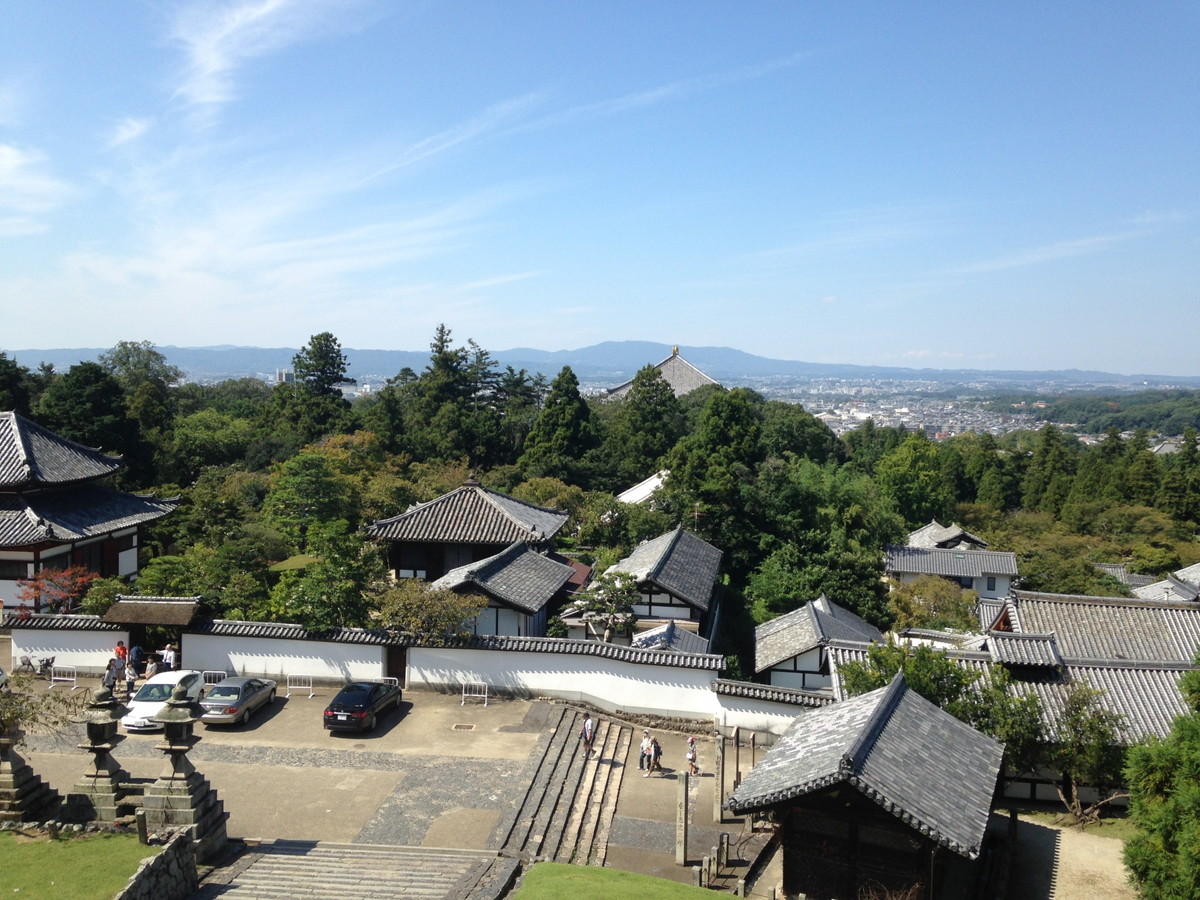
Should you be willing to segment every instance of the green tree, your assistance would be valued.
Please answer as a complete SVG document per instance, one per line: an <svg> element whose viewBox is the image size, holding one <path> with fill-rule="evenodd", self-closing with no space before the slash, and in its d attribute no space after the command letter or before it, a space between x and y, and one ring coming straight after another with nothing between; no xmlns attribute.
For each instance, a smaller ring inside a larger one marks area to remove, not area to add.
<svg viewBox="0 0 1200 900"><path fill-rule="evenodd" d="M22 366L4 352L0 351L0 411L14 411L23 416L29 417L31 409L31 397L28 383L30 374L28 368Z"/></svg>
<svg viewBox="0 0 1200 900"><path fill-rule="evenodd" d="M945 518L953 498L942 476L937 446L922 435L918 434L909 437L899 446L886 452L877 462L875 472L882 494L892 500L896 509L910 526L923 525L936 518Z"/></svg>
<svg viewBox="0 0 1200 900"><path fill-rule="evenodd" d="M610 644L615 633L629 631L636 620L633 607L642 602L635 577L626 572L610 572L598 577L563 610L563 617L578 617L590 626L598 627L602 632L601 641Z"/></svg>
<svg viewBox="0 0 1200 900"><path fill-rule="evenodd" d="M979 623L973 611L979 596L972 590L963 588L947 579L936 576L923 575L908 583L896 585L889 595L889 605L896 629L913 628L956 629L966 631L977 631Z"/></svg>
<svg viewBox="0 0 1200 900"><path fill-rule="evenodd" d="M664 458L683 434L683 416L678 399L658 368L648 364L636 373L629 391L617 404L612 416L606 441L606 453L614 462L614 471L620 485L626 488L645 479L661 468Z"/></svg>
<svg viewBox="0 0 1200 900"><path fill-rule="evenodd" d="M1125 794L1120 791L1124 753L1120 743L1120 732L1124 725L1124 719L1120 714L1107 709L1102 702L1104 692L1081 681L1070 686L1055 725L1055 735L1048 745L1045 756L1047 764L1061 775L1061 781L1057 787L1059 797L1074 821L1080 824L1098 820L1102 808ZM1091 786L1098 792L1098 801L1085 805L1080 795L1080 787Z"/></svg>
<svg viewBox="0 0 1200 900"><path fill-rule="evenodd" d="M371 619L376 625L391 632L412 637L425 644L441 644L467 635L473 621L487 605L487 599L479 595L432 588L429 584L417 579L378 582L370 591Z"/></svg>
<svg viewBox="0 0 1200 900"><path fill-rule="evenodd" d="M271 486L263 502L263 520L291 540L298 550L305 551L308 543L307 534L314 526L339 520L357 523L358 498L353 481L337 472L325 456L316 452L305 452L281 463L271 480Z"/></svg>
<svg viewBox="0 0 1200 900"><path fill-rule="evenodd" d="M1125 780L1130 790L1130 818L1136 828L1136 833L1125 841L1124 858L1139 895L1150 900L1190 900L1200 894L1200 670L1195 669L1184 674L1179 687L1192 711L1176 719L1168 736L1164 739L1152 738L1130 749L1125 770ZM1199 651L1193 663L1200 668Z"/></svg>
<svg viewBox="0 0 1200 900"><path fill-rule="evenodd" d="M38 421L60 435L88 447L100 448L106 452L129 455L139 453L139 439L136 424L127 417L124 391L118 381L96 362L83 362L70 368L66 374L52 382L43 394L35 412Z"/></svg>
<svg viewBox="0 0 1200 900"><path fill-rule="evenodd" d="M1047 423L1038 433L1034 448L1022 484L1022 506L1028 510L1040 510L1057 514L1065 501L1070 486L1074 460L1068 451L1061 430Z"/></svg>
<svg viewBox="0 0 1200 900"><path fill-rule="evenodd" d="M111 349L100 354L98 358L99 364L116 379L127 395L132 395L146 382L165 388L172 386L183 378L184 372L177 367L168 363L166 357L149 341L134 342L130 341L120 341Z"/></svg>
<svg viewBox="0 0 1200 900"><path fill-rule="evenodd" d="M340 385L355 384L355 380L347 375L348 361L337 338L331 332L322 332L311 337L307 345L295 354L292 361L296 382L304 386L311 395L341 397Z"/></svg>
<svg viewBox="0 0 1200 900"><path fill-rule="evenodd" d="M553 381L542 407L525 441L519 465L528 475L553 477L571 481L583 456L597 445L597 433L592 421L589 407L580 394L578 381L570 366L563 368Z"/></svg>
<svg viewBox="0 0 1200 900"><path fill-rule="evenodd" d="M762 438L763 452L769 456L782 456L789 453L821 463L828 462L842 462L845 458L845 447L827 425L809 413L801 405L776 401L767 401L763 407Z"/></svg>
<svg viewBox="0 0 1200 900"><path fill-rule="evenodd" d="M285 572L271 592L271 606L274 613L288 621L297 622L312 630L340 627L362 627L370 624L371 604L368 599L369 588L383 575L383 564L376 544L362 541L362 536L349 532L344 521L334 521L311 526L308 536L309 550L317 558L302 569Z"/></svg>

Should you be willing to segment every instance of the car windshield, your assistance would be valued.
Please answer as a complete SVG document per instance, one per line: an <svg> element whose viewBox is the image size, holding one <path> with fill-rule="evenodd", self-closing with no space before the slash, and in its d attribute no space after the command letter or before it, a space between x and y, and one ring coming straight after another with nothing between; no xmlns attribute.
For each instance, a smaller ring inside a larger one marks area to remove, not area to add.
<svg viewBox="0 0 1200 900"><path fill-rule="evenodd" d="M132 700L136 701L161 702L169 700L174 687L172 684L156 683L157 684L145 684L137 693Z"/></svg>
<svg viewBox="0 0 1200 900"><path fill-rule="evenodd" d="M372 689L372 685L355 683L347 686L339 693L338 698L344 701L359 701L369 697Z"/></svg>
<svg viewBox="0 0 1200 900"><path fill-rule="evenodd" d="M240 689L236 686L223 686L218 684L209 690L207 697L209 699L230 699L240 697Z"/></svg>

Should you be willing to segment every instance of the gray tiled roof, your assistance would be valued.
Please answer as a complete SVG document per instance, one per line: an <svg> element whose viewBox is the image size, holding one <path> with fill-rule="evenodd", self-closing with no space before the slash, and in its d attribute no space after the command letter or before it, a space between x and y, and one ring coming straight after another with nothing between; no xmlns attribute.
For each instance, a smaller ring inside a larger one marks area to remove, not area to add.
<svg viewBox="0 0 1200 900"><path fill-rule="evenodd" d="M986 541L955 524L943 526L934 519L928 524L914 531L909 533L906 543L909 547L926 548L953 548L965 545L972 545L983 548L987 546Z"/></svg>
<svg viewBox="0 0 1200 900"><path fill-rule="evenodd" d="M995 624L997 619L1006 608L1007 602L1005 598L991 598L979 597L976 603L976 611L981 631L987 631Z"/></svg>
<svg viewBox="0 0 1200 900"><path fill-rule="evenodd" d="M677 597L700 611L708 611L723 552L680 527L638 546L631 554L607 570L632 574L640 583L650 582Z"/></svg>
<svg viewBox="0 0 1200 900"><path fill-rule="evenodd" d="M1155 579L1151 576L1131 573L1124 564L1104 563L1094 563L1094 568L1114 578L1129 588L1143 587L1154 583Z"/></svg>
<svg viewBox="0 0 1200 900"><path fill-rule="evenodd" d="M887 548L885 569L887 573L937 575L947 577L1017 576L1017 566L1015 554L1010 552L960 549L918 548L893 545Z"/></svg>
<svg viewBox="0 0 1200 900"><path fill-rule="evenodd" d="M716 693L748 699L811 707L821 707L836 702L833 694L827 691L813 691L788 688L734 680L718 679L713 682L713 688Z"/></svg>
<svg viewBox="0 0 1200 900"><path fill-rule="evenodd" d="M571 567L548 558L529 548L527 544L518 541L492 557L456 568L432 583L431 587L445 589L475 588L518 610L531 614L538 612L564 587L574 572Z"/></svg>
<svg viewBox="0 0 1200 900"><path fill-rule="evenodd" d="M32 545L48 541L69 541L104 535L120 529L155 520L173 511L179 503L177 498L163 499L126 493L89 485L82 485L75 488L14 494L0 494L0 546Z"/></svg>
<svg viewBox="0 0 1200 900"><path fill-rule="evenodd" d="M1200 563L1172 572L1166 579L1145 585L1132 587L1132 593L1140 599L1158 602L1196 601L1200 596Z"/></svg>
<svg viewBox="0 0 1200 900"><path fill-rule="evenodd" d="M334 628L323 630L311 631L298 624L239 621L235 620L205 620L186 627L186 633L233 637L319 641L388 646L409 646L413 642L409 638L380 629L346 628Z"/></svg>
<svg viewBox="0 0 1200 900"><path fill-rule="evenodd" d="M1061 667L1063 662L1057 647L1055 634L1016 633L997 631L990 631L987 637L987 646L993 660L997 663L1011 665Z"/></svg>
<svg viewBox="0 0 1200 900"><path fill-rule="evenodd" d="M188 625L194 618L199 609L201 598L197 596L187 597L166 597L118 595L116 601L105 613L103 617L104 621L119 624L130 624L180 626Z"/></svg>
<svg viewBox="0 0 1200 900"><path fill-rule="evenodd" d="M124 464L121 458L107 455L63 438L14 412L0 412L0 490L11 490L40 485L59 485L91 480L109 475L121 469Z"/></svg>
<svg viewBox="0 0 1200 900"><path fill-rule="evenodd" d="M640 649L658 649L686 653L705 654L709 652L709 641L691 630L681 627L672 619L661 625L638 633L632 638L630 646Z"/></svg>
<svg viewBox="0 0 1200 900"><path fill-rule="evenodd" d="M63 631L117 631L122 630L121 626L104 622L100 617L91 615L57 614L33 614L24 617L10 613L0 618L0 628L23 629L43 629Z"/></svg>
<svg viewBox="0 0 1200 900"><path fill-rule="evenodd" d="M721 671L725 666L725 656L713 654L692 654L661 650L643 649L591 640L577 640L507 636L478 635L454 641L450 645L488 650L596 656L620 662L661 665L715 671Z"/></svg>
<svg viewBox="0 0 1200 900"><path fill-rule="evenodd" d="M654 366L662 373L664 379L671 388L676 397L680 397L700 387L719 384L719 383L680 356L677 349L671 355ZM631 389L633 379L606 391L606 397L615 399L624 397Z"/></svg>
<svg viewBox="0 0 1200 900"><path fill-rule="evenodd" d="M838 784L848 784L925 837L954 852L973 859L979 855L1001 762L1003 746L954 718L907 688L901 675L890 686L835 704L803 713L734 792L727 806L736 813L779 806Z"/></svg>
<svg viewBox="0 0 1200 900"><path fill-rule="evenodd" d="M832 640L871 641L884 639L880 631L850 611L831 602L823 595L799 608L760 625L755 628L755 672L761 672L785 660Z"/></svg>
<svg viewBox="0 0 1200 900"><path fill-rule="evenodd" d="M1028 633L1055 633L1061 656L1071 659L1191 663L1200 645L1200 603L1148 603L1142 600L1105 598L1015 591L1012 599L1020 615L1020 631Z"/></svg>
<svg viewBox="0 0 1200 900"><path fill-rule="evenodd" d="M516 541L542 543L555 535L570 517L567 512L535 505L483 487L473 480L468 480L464 485L431 501L414 506L401 515L375 522L369 530L374 537L394 541L497 544L508 545Z"/></svg>

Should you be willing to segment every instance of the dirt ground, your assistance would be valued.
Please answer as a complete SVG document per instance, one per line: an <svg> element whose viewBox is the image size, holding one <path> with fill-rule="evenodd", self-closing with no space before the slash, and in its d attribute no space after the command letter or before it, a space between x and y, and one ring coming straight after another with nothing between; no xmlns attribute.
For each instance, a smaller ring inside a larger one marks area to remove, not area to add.
<svg viewBox="0 0 1200 900"><path fill-rule="evenodd" d="M1050 900L1136 900L1138 894L1129 886L1122 858L1122 840L1067 828L1055 828L1023 818L1020 825L1018 862L1014 870L1010 896L1024 898L1046 898Z"/></svg>

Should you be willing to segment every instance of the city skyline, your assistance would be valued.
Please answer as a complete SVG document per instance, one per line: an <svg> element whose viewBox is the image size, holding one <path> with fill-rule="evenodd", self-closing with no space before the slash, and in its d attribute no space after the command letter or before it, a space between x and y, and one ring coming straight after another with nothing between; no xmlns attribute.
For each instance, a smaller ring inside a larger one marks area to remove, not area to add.
<svg viewBox="0 0 1200 900"><path fill-rule="evenodd" d="M330 330L349 348L422 350L439 322L485 347L563 350L615 339L730 347L773 359L885 366L1199 375L1194 354L1173 351L1170 337L1195 317L1200 260L1197 74L1192 58L1200 11L1179 1L1142 9L1111 4L928 4L914 10L885 5L405 3L269 0L120 6L0 0L7 26L0 41L0 284L8 313L0 350L108 346L127 339L184 347L219 345L302 346L311 334Z"/></svg>

